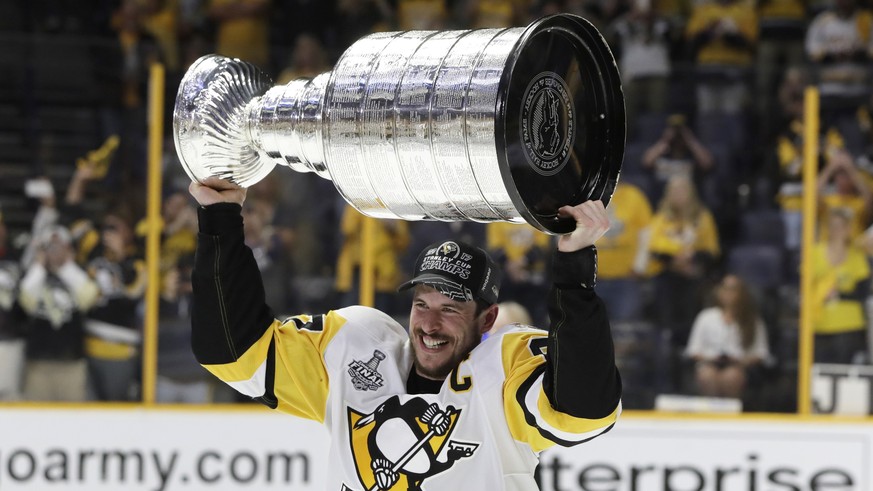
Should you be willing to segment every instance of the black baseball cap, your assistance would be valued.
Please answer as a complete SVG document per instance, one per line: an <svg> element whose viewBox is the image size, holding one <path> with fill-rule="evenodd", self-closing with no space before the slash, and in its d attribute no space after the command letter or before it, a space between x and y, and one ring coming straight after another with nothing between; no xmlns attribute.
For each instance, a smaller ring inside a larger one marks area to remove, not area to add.
<svg viewBox="0 0 873 491"><path fill-rule="evenodd" d="M501 270L485 250L460 241L449 240L431 244L421 251L415 263L413 278L399 286L398 291L406 290L418 284L422 284L430 286L456 301L471 301L478 298L491 305L497 302L501 278Z"/></svg>

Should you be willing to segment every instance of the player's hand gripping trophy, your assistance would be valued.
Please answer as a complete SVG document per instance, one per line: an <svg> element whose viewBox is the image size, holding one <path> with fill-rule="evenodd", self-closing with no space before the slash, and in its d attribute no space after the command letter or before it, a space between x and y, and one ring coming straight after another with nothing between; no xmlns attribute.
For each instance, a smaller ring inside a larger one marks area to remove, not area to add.
<svg viewBox="0 0 873 491"><path fill-rule="evenodd" d="M559 207L598 199L608 203L618 179L625 144L625 111L618 71L611 52L601 35L586 19L563 13L538 20L525 28L378 33L362 38L347 49L331 72L274 87L266 74L247 62L213 55L202 57L190 67L180 86L174 113L174 136L179 157L190 178L200 181L219 176L246 188L264 178L278 164L332 180L339 193L358 211L374 217L424 220L526 221L544 232L560 234L572 231L576 223L570 218L557 216Z"/></svg>

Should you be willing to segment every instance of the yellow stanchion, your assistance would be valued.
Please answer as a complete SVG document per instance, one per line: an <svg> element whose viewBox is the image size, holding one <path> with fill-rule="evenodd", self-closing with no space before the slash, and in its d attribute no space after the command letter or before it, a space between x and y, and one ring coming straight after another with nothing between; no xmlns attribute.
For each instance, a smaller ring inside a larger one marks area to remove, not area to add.
<svg viewBox="0 0 873 491"><path fill-rule="evenodd" d="M812 250L814 241L817 212L817 168L819 145L819 91L813 87L807 87L804 96L804 136L803 159L803 189L802 204L803 218L801 252L800 285L800 330L799 341L797 402L798 412L802 415L809 415L811 411L811 372L814 350L812 291L813 287Z"/></svg>
<svg viewBox="0 0 873 491"><path fill-rule="evenodd" d="M160 261L161 203L163 112L165 73L164 67L159 64L153 64L150 69L148 108L148 158L146 258L146 264L148 281L145 296L145 311L143 341L142 392L144 405L153 405L155 401L157 362L158 311L159 305L160 277L159 265Z"/></svg>
<svg viewBox="0 0 873 491"><path fill-rule="evenodd" d="M375 272L374 255L374 239L375 235L376 219L368 216L364 216L362 227L361 250L359 293L359 299L360 305L372 307L375 306L375 283L374 276Z"/></svg>

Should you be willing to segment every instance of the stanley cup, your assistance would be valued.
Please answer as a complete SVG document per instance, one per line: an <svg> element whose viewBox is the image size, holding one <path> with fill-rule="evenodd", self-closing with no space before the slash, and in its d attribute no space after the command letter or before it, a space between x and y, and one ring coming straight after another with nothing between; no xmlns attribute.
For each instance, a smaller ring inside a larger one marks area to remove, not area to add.
<svg viewBox="0 0 873 491"><path fill-rule="evenodd" d="M561 14L540 19L525 28L377 33L363 38L347 49L331 72L277 86L253 64L209 54L191 65L179 88L174 114L174 137L179 158L191 179L201 181L214 175L247 187L261 180L278 164L330 179L346 201L368 216L409 220L457 220L526 222L545 232L559 235L573 230L574 222L556 214L559 207L599 198L608 204L618 179L625 143L625 110L619 75L613 56L599 32L587 21L575 15Z"/></svg>

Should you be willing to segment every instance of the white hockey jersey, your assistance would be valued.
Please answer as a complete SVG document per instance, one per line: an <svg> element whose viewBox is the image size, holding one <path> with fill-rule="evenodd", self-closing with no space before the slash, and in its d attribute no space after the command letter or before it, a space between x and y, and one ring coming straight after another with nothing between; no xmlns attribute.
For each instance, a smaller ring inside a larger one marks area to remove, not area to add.
<svg viewBox="0 0 873 491"><path fill-rule="evenodd" d="M324 423L331 437L329 490L427 490L537 490L533 475L539 452L555 444L574 445L610 430L621 410L620 404L610 416L595 420L578 418L553 410L542 388L547 332L517 325L503 327L478 346L448 377L438 394L407 394L407 381L414 358L407 333L395 320L378 310L359 306L340 309L319 317L299 316L276 322L233 363L204 365L212 373L247 396L271 399L278 410Z"/></svg>

